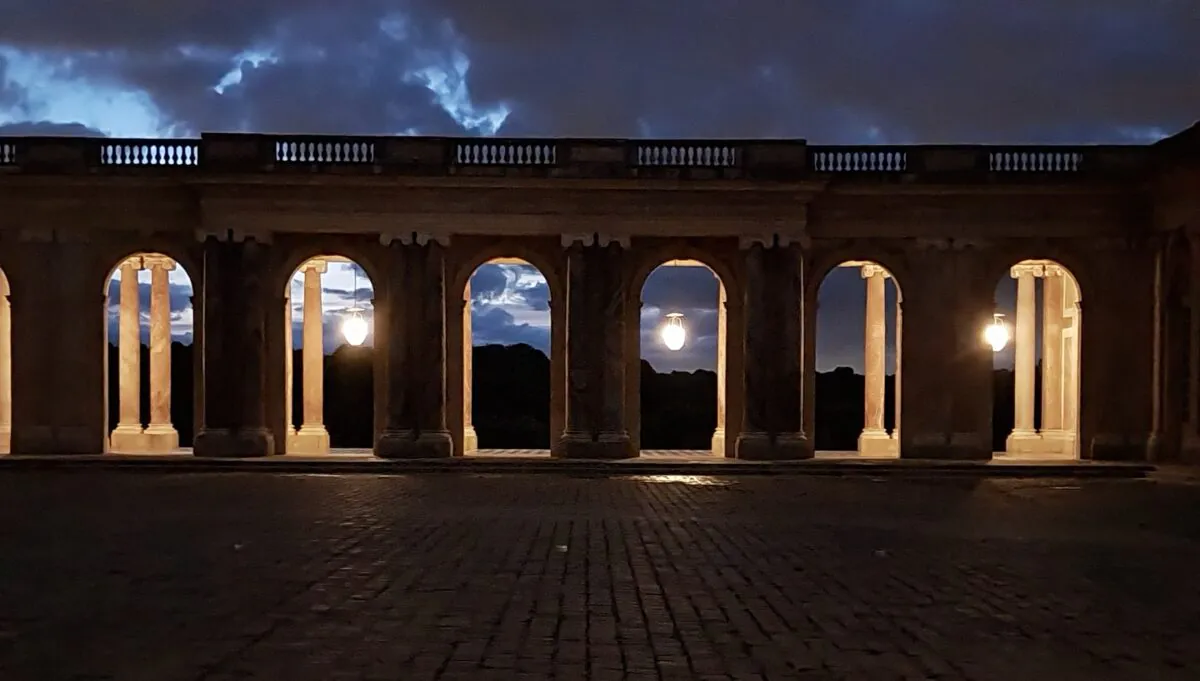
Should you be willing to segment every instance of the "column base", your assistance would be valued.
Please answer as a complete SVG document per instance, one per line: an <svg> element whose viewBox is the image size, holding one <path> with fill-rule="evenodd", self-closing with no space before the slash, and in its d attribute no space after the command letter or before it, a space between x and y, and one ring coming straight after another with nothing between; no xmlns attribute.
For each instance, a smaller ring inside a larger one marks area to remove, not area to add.
<svg viewBox="0 0 1200 681"><path fill-rule="evenodd" d="M635 451L630 436L625 432L600 432L595 438L589 433L566 432L561 439L557 456L566 459L598 459L611 460L636 458L640 452Z"/></svg>
<svg viewBox="0 0 1200 681"><path fill-rule="evenodd" d="M448 458L453 455L453 443L449 431L417 432L410 430L386 430L379 436L374 448L375 456L386 459L421 459Z"/></svg>
<svg viewBox="0 0 1200 681"><path fill-rule="evenodd" d="M1041 432L1029 431L1015 431L1006 439L1005 452L1011 455L1062 457L1075 457L1075 436L1073 432L1062 430L1046 430Z"/></svg>
<svg viewBox="0 0 1200 681"><path fill-rule="evenodd" d="M725 428L716 428L712 437L711 443L711 447L713 455L719 457L725 457L727 454L727 446Z"/></svg>
<svg viewBox="0 0 1200 681"><path fill-rule="evenodd" d="M1088 452L1092 460L1101 461L1147 461L1149 440L1148 436L1141 436L1121 434L1098 434L1092 438Z"/></svg>
<svg viewBox="0 0 1200 681"><path fill-rule="evenodd" d="M890 436L887 431L880 429L864 429L858 439L857 449L860 456L867 457L885 457L898 455L897 441Z"/></svg>
<svg viewBox="0 0 1200 681"><path fill-rule="evenodd" d="M169 424L152 424L143 431L143 451L150 453L169 453L179 448L179 435L175 428Z"/></svg>
<svg viewBox="0 0 1200 681"><path fill-rule="evenodd" d="M992 451L990 438L983 438L977 433L951 433L948 438L945 434L919 435L900 443L900 458L909 459L981 461L992 460Z"/></svg>
<svg viewBox="0 0 1200 681"><path fill-rule="evenodd" d="M330 437L324 425L304 425L288 439L288 453L312 455L330 454Z"/></svg>
<svg viewBox="0 0 1200 681"><path fill-rule="evenodd" d="M196 435L193 446L193 454L198 457L251 458L269 456L274 450L273 435L265 428L231 430L225 429L203 429Z"/></svg>
<svg viewBox="0 0 1200 681"><path fill-rule="evenodd" d="M11 450L11 426L5 425L0 427L0 454L8 454Z"/></svg>
<svg viewBox="0 0 1200 681"><path fill-rule="evenodd" d="M109 451L113 453L144 453L145 449L145 440L143 436L144 431L141 425L119 425L110 433L109 444Z"/></svg>
<svg viewBox="0 0 1200 681"><path fill-rule="evenodd" d="M773 435L761 432L742 432L735 441L736 459L761 461L784 460L800 460L813 458L815 454L813 444L804 433L784 433Z"/></svg>
<svg viewBox="0 0 1200 681"><path fill-rule="evenodd" d="M473 426L468 425L464 427L463 442L463 454L473 452L479 449L477 432Z"/></svg>

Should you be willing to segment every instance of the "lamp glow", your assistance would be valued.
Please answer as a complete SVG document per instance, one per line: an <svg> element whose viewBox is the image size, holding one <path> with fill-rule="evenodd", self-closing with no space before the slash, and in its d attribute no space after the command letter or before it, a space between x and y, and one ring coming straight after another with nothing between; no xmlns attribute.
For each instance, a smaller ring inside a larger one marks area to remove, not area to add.
<svg viewBox="0 0 1200 681"><path fill-rule="evenodd" d="M679 313L671 313L666 315L666 320L660 330L660 337L665 347L671 351L677 351L683 348L686 342L686 331L682 322L683 318L683 314Z"/></svg>
<svg viewBox="0 0 1200 681"><path fill-rule="evenodd" d="M360 346L364 343L369 331L367 322L358 309L352 308L348 310L349 315L343 319L341 330L345 339L351 346Z"/></svg>
<svg viewBox="0 0 1200 681"><path fill-rule="evenodd" d="M1008 327L1002 320L1003 315L998 313L994 315L993 322L986 327L984 331L983 338L986 343L991 346L993 352L999 352L1005 348L1011 339L1011 334Z"/></svg>

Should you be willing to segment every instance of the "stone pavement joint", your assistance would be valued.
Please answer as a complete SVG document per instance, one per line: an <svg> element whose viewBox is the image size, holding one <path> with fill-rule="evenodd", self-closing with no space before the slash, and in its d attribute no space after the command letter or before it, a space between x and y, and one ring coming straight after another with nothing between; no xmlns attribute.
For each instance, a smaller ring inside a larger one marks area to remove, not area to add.
<svg viewBox="0 0 1200 681"><path fill-rule="evenodd" d="M892 479L791 477L593 478L518 475L368 476L222 474L134 475L100 470L70 473L0 474L0 495L10 512L0 534L0 676L5 681L117 679L121 681L515 679L761 679L1165 680L1194 678L1200 666L1200 582L1194 578L1200 559L1200 488L1144 480Z"/></svg>

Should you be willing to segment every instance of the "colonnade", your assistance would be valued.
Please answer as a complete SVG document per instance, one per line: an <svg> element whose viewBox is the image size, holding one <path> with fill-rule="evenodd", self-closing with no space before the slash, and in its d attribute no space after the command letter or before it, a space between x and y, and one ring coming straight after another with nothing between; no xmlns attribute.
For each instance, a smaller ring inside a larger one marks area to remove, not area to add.
<svg viewBox="0 0 1200 681"><path fill-rule="evenodd" d="M1017 307L1014 334L1014 429L1005 442L1009 454L1075 456L1077 452L1079 364L1080 295L1078 285L1073 276L1055 263L1044 261L1025 261L1011 268L1010 276L1017 280ZM1042 286L1041 363L1041 420L1035 424L1036 358L1038 341L1037 284L1040 279Z"/></svg>
<svg viewBox="0 0 1200 681"><path fill-rule="evenodd" d="M168 273L176 268L176 262L167 256L151 254L130 257L119 263L120 285L118 329L118 394L119 420L109 439L109 451L120 453L168 452L179 448L179 437L171 418L171 350L170 295ZM143 268L151 271L150 318L150 405L149 423L144 422L141 410L141 365L140 308L138 274Z"/></svg>

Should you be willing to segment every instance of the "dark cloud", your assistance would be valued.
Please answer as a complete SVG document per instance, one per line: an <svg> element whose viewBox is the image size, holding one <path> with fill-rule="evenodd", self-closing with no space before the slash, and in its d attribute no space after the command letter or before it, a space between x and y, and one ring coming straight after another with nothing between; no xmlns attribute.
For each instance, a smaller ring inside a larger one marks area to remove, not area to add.
<svg viewBox="0 0 1200 681"><path fill-rule="evenodd" d="M61 0L22 4L0 24L0 43L61 60L60 69L92 79L145 89L176 130L227 129L363 133L410 130L433 133L479 130L477 123L456 123L446 108L466 122L472 114L462 109L467 95L478 110L503 106L512 109L504 133L549 135L676 136L799 136L822 142L989 142L1120 141L1139 138L1147 128L1180 129L1200 114L1200 12L1185 0L1013 0L803 3L784 0L732 3L721 0L650 4L631 0L574 4L545 0L487 3L474 0L363 0L352 5L319 0L274 0L231 6L125 0L83 6ZM438 86L461 99L455 106L436 99L417 73L446 79ZM241 61L243 78L221 95L212 89ZM252 65L251 53L273 57Z"/></svg>
<svg viewBox="0 0 1200 681"><path fill-rule="evenodd" d="M501 344L506 345L524 343L549 354L550 332L548 326L544 328L516 322L512 314L499 307L477 307L472 310L472 345Z"/></svg>
<svg viewBox="0 0 1200 681"><path fill-rule="evenodd" d="M60 123L44 121L26 121L0 125L0 136L49 136L72 137L107 137L104 132L80 123Z"/></svg>
<svg viewBox="0 0 1200 681"><path fill-rule="evenodd" d="M193 287L189 284L169 283L168 288L170 303L170 307L173 313L188 309L192 304ZM120 302L120 280L113 279L109 281L108 294L108 302L110 311L118 309ZM138 292L139 296L139 309L144 314L148 312L150 303L151 287L150 282L139 282Z"/></svg>

